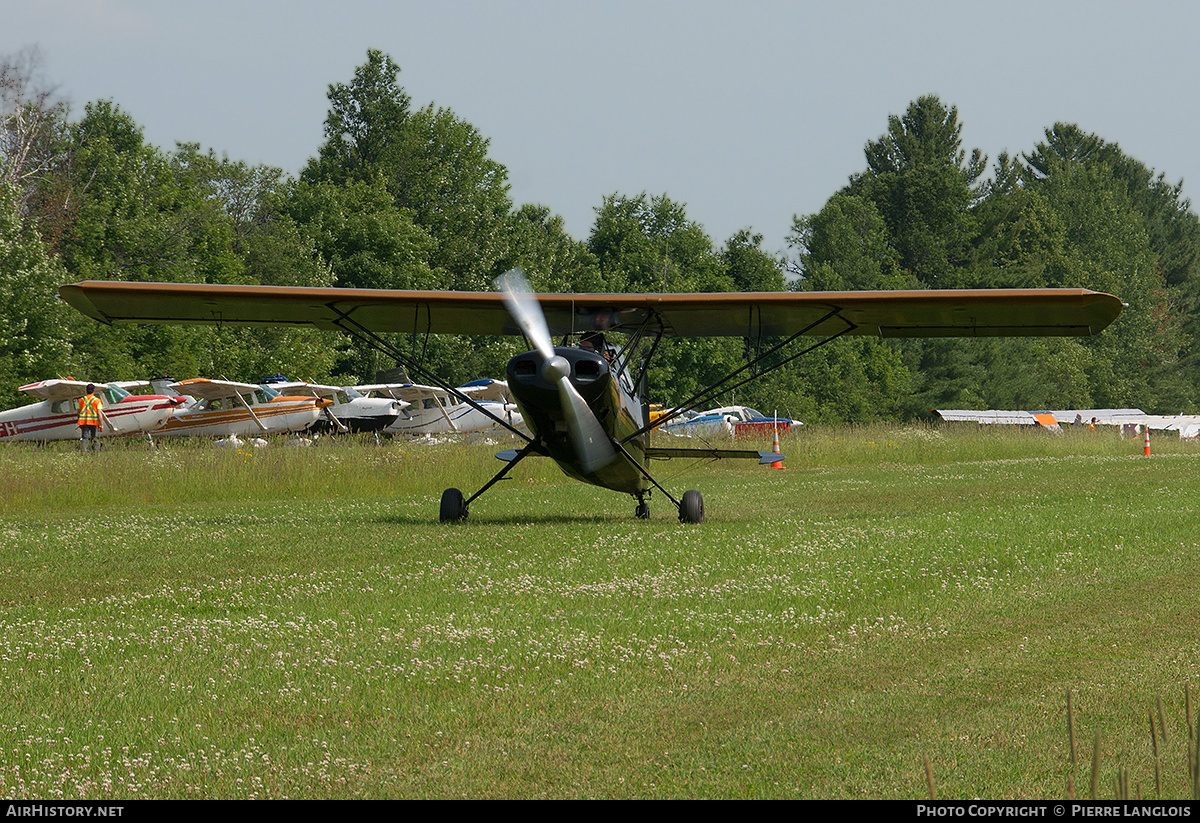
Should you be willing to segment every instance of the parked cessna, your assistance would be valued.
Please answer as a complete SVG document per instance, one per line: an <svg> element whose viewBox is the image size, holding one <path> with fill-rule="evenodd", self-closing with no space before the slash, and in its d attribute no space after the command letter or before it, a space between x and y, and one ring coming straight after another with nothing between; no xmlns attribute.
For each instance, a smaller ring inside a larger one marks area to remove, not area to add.
<svg viewBox="0 0 1200 823"><path fill-rule="evenodd" d="M353 388L274 379L269 378L263 385L277 392L291 396L308 396L328 399L332 403L323 409L321 418L313 425L313 430L357 433L382 431L395 424L410 404L404 400L368 397Z"/></svg>
<svg viewBox="0 0 1200 823"><path fill-rule="evenodd" d="M431 383L480 408L466 393L444 384L416 358L386 341L379 333L444 334L523 334L534 348L509 360L507 377L530 435L496 419L526 441L523 448L499 455L507 464L470 498L453 488L443 492L439 517L444 521L465 520L470 504L528 456L549 456L569 475L590 484L632 495L637 501L636 516L648 517L650 489L657 489L675 505L683 522L703 522L705 509L700 492L689 490L677 500L649 473L650 457L759 457L762 462L778 462L782 456L748 451L651 447L645 393L648 366L663 337L722 336L747 338L751 361L677 406L673 416L704 405L844 335L876 335L886 337L1011 336L1085 336L1098 333L1119 316L1123 304L1115 297L1082 289L1056 289L684 294L531 294L518 270L496 283L502 293L404 291L92 281L60 287L60 295L78 310L104 323L276 324L341 330L376 346ZM614 355L609 347L615 336L624 341ZM805 335L819 338L803 348L797 342ZM587 349L566 344L588 338Z"/></svg>
<svg viewBox="0 0 1200 823"><path fill-rule="evenodd" d="M224 437L297 432L307 430L320 418L323 410L332 403L329 399L309 396L285 396L266 386L200 378L171 383L169 389L197 399L191 405L176 412L159 435L190 435Z"/></svg>
<svg viewBox="0 0 1200 823"><path fill-rule="evenodd" d="M699 412L693 416L682 416L674 420L663 429L666 433L688 437L708 437L721 436L745 439L754 437L770 439L773 434L788 432L792 426L800 426L804 424L787 418L768 417L755 409L747 406L727 406Z"/></svg>
<svg viewBox="0 0 1200 823"><path fill-rule="evenodd" d="M490 431L500 428L503 422L509 427L521 426L522 418L504 381L484 379L468 383L451 390L438 386L415 384L370 384L351 387L366 397L374 396L395 398L405 403L406 407L397 420L385 430L390 433L412 436L446 433L462 433Z"/></svg>
<svg viewBox="0 0 1200 823"><path fill-rule="evenodd" d="M0 413L0 442L29 440L42 441L75 439L79 438L77 400L86 394L87 382L64 379L53 379L21 386L19 390L33 397L42 398L39 402ZM157 432L168 423L176 408L182 404L182 398L159 395L132 395L118 384L96 383L95 389L102 402L106 425L101 427L101 437Z"/></svg>

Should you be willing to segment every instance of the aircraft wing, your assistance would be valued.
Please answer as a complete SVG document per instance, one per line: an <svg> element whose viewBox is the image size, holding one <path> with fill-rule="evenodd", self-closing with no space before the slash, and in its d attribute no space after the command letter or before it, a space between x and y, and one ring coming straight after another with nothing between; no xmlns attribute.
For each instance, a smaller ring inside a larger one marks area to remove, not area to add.
<svg viewBox="0 0 1200 823"><path fill-rule="evenodd" d="M341 387L322 384L316 384L299 381L271 383L265 385L282 395L297 396L322 397L336 399L340 394L345 394L345 390Z"/></svg>
<svg viewBox="0 0 1200 823"><path fill-rule="evenodd" d="M552 336L600 330L632 331L644 325L675 337L756 337L787 336L800 332L822 336L840 332L887 337L1088 336L1099 332L1119 316L1122 304L1116 297L1083 289L998 289L990 290L948 290L670 294L538 294ZM375 332L521 334L498 293L353 289L87 281L60 287L62 299L83 313L105 323L171 323L225 325L289 325L342 330L365 329Z"/></svg>
<svg viewBox="0 0 1200 823"><path fill-rule="evenodd" d="M458 389L479 402L487 401L506 403L512 403L513 401L506 381L485 378L461 385Z"/></svg>
<svg viewBox="0 0 1200 823"><path fill-rule="evenodd" d="M260 390L259 385L220 380L212 380L204 378L195 378L172 383L171 388L183 394L189 395L204 400L208 400L231 397L255 392Z"/></svg>
<svg viewBox="0 0 1200 823"><path fill-rule="evenodd" d="M86 395L87 382L64 379L51 379L19 387L19 391L34 397L53 402L76 399ZM97 391L107 388L105 383L94 384Z"/></svg>
<svg viewBox="0 0 1200 823"><path fill-rule="evenodd" d="M419 401L439 397L447 397L449 393L444 389L430 385L407 383L405 384L369 384L354 386L355 390L364 394L372 392L398 400L405 401L411 405Z"/></svg>

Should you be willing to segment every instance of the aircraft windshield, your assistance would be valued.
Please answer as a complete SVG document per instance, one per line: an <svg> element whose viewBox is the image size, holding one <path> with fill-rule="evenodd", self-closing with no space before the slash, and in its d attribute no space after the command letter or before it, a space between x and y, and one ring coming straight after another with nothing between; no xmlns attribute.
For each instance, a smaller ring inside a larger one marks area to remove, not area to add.
<svg viewBox="0 0 1200 823"><path fill-rule="evenodd" d="M119 402L123 399L130 396L130 393L119 387L115 386L109 386L99 391L103 402L106 404L113 404Z"/></svg>

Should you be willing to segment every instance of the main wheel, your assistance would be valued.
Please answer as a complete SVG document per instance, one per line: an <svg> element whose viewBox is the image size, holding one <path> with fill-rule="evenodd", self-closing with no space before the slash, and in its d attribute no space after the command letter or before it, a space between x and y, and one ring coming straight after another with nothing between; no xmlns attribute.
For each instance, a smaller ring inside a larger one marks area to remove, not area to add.
<svg viewBox="0 0 1200 823"><path fill-rule="evenodd" d="M441 498L439 518L441 522L458 522L467 519L467 509L463 494L459 489L455 488L445 489Z"/></svg>
<svg viewBox="0 0 1200 823"><path fill-rule="evenodd" d="M645 500L640 500L635 510L635 517L639 519L649 519L650 515L649 505Z"/></svg>
<svg viewBox="0 0 1200 823"><path fill-rule="evenodd" d="M702 493L695 490L688 490L683 495L680 507L679 518L682 523L703 523L705 519Z"/></svg>

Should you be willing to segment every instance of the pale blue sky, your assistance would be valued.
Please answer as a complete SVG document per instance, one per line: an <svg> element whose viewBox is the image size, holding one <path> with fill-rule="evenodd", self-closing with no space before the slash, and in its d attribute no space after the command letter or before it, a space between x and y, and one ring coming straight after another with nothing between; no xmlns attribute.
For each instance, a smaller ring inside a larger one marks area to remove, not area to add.
<svg viewBox="0 0 1200 823"><path fill-rule="evenodd" d="M349 81L370 47L385 50L402 68L401 81L415 103L450 107L491 140L491 156L507 167L514 203L541 203L563 216L572 235L585 239L604 194L664 194L682 202L718 245L746 226L764 235L768 251L781 251L794 214L812 213L864 165L863 147L915 98L930 92L958 108L966 149L981 148L992 162L1000 151L1028 152L1055 121L1072 122L1109 140L1194 195L1200 178L1196 81L1200 52L1200 4L1185 2L1030 2L980 3L925 0L910 2L655 2L337 0L158 2L147 0L0 0L0 54L36 44L43 50L45 71L77 113L88 100L112 99L136 119L151 142L170 150L176 141L191 141L240 161L278 165L294 175L320 145L328 84Z"/></svg>

